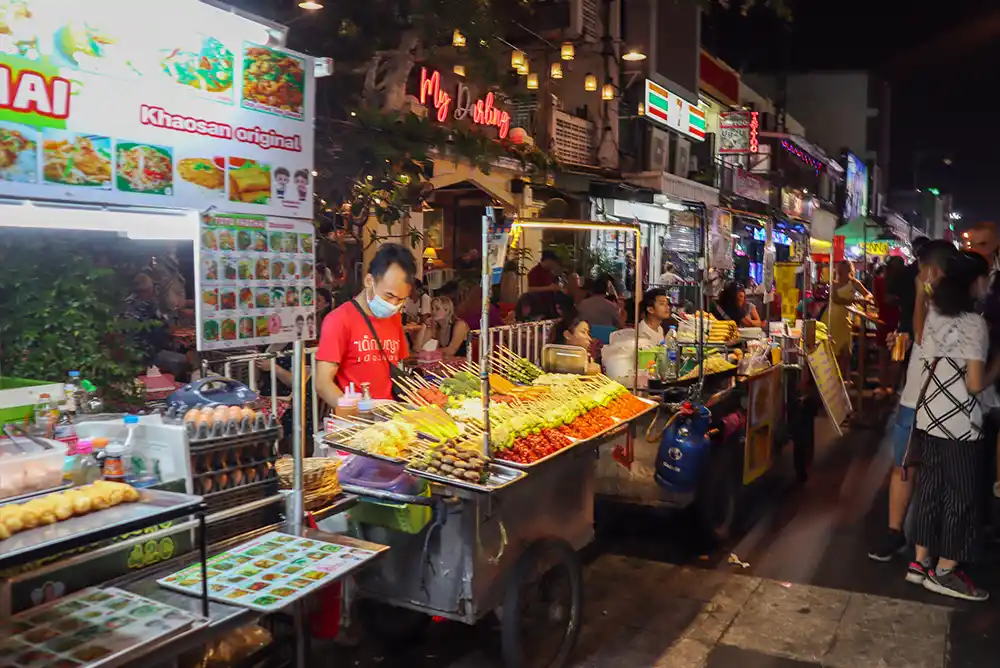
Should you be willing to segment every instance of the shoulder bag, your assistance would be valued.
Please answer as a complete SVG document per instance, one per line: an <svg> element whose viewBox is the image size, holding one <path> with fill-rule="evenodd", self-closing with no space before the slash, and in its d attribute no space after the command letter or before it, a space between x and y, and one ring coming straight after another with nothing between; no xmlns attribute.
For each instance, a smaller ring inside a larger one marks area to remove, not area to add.
<svg viewBox="0 0 1000 668"><path fill-rule="evenodd" d="M394 399L401 401L409 401L405 394L400 386L400 381L407 379L410 375L396 364L390 361L385 352L380 338L377 333L369 316L355 299L351 299L351 303L364 319L377 345L383 359L389 368L389 372L392 383L392 395Z"/></svg>

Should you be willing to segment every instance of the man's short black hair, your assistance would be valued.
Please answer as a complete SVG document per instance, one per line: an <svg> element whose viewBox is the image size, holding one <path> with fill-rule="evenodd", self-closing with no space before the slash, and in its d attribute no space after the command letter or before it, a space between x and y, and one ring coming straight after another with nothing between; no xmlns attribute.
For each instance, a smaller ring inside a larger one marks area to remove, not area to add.
<svg viewBox="0 0 1000 668"><path fill-rule="evenodd" d="M296 324L304 323L305 321L304 317L301 314L296 316L295 321Z"/></svg>
<svg viewBox="0 0 1000 668"><path fill-rule="evenodd" d="M290 176L290 173L288 169L284 167L277 167L274 172L275 176L279 175Z"/></svg>
<svg viewBox="0 0 1000 668"><path fill-rule="evenodd" d="M413 255L409 249L399 244L391 243L383 243L369 263L368 272L376 281L382 278L392 265L397 265L405 272L408 281L412 283L417 273L417 268Z"/></svg>
<svg viewBox="0 0 1000 668"><path fill-rule="evenodd" d="M911 243L911 247L915 255L919 254L920 249L930 241L928 237L920 235L914 238Z"/></svg>
<svg viewBox="0 0 1000 668"><path fill-rule="evenodd" d="M543 250L541 254L541 261L551 260L558 261L558 257L555 251L549 250Z"/></svg>
<svg viewBox="0 0 1000 668"><path fill-rule="evenodd" d="M920 246L916 253L918 262L922 266L931 265L936 266L943 270L947 264L948 260L958 256L959 252L952 242L939 239L930 240Z"/></svg>
<svg viewBox="0 0 1000 668"><path fill-rule="evenodd" d="M667 297L668 295L666 288L653 288L644 293L640 306L640 317L644 317L650 308L654 307L658 297L662 296Z"/></svg>

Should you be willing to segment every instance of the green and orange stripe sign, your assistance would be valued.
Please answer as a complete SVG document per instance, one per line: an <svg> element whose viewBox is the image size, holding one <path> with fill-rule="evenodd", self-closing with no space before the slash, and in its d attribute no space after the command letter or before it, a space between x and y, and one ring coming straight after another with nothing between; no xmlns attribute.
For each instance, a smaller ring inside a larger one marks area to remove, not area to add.
<svg viewBox="0 0 1000 668"><path fill-rule="evenodd" d="M704 140L706 128L706 117L705 110L700 108L652 81L647 79L645 93L645 113L650 119L698 140Z"/></svg>

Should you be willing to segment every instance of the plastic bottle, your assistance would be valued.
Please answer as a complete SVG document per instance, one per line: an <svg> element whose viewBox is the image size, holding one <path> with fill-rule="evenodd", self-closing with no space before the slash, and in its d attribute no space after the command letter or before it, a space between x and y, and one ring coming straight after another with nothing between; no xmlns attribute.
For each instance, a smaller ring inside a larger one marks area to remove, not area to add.
<svg viewBox="0 0 1000 668"><path fill-rule="evenodd" d="M136 434L139 420L138 416L129 415L124 418L124 423L127 430L127 435L123 447L123 458L124 470L126 478L130 482L143 476L147 473L148 468L145 464L145 460L139 452L138 441ZM110 445L109 447L109 458L110 456Z"/></svg>
<svg viewBox="0 0 1000 668"><path fill-rule="evenodd" d="M370 383L362 383L362 397L358 402L358 417L364 419L371 420L373 417L374 402L370 395Z"/></svg>
<svg viewBox="0 0 1000 668"><path fill-rule="evenodd" d="M358 414L358 403L363 396L355 392L354 384L351 383L347 392L344 393L337 401L334 412L337 417L356 417Z"/></svg>
<svg viewBox="0 0 1000 668"><path fill-rule="evenodd" d="M84 398L81 382L81 375L79 371L72 370L68 372L68 377L64 387L65 398L64 407L64 411L72 414L76 414L81 411Z"/></svg>
<svg viewBox="0 0 1000 668"><path fill-rule="evenodd" d="M113 443L107 446L105 450L105 456L103 468L103 476L104 480L116 482L126 482L126 476L124 460L124 445Z"/></svg>
<svg viewBox="0 0 1000 668"><path fill-rule="evenodd" d="M666 336L664 345L666 350L666 380L676 380L678 376L678 354L677 331L676 326L671 326Z"/></svg>
<svg viewBox="0 0 1000 668"><path fill-rule="evenodd" d="M88 439L84 439L69 447L66 455L64 459L63 476L64 481L70 481L74 471L78 465L81 455L81 450L84 444L90 445L91 441ZM94 459L90 457L92 461Z"/></svg>
<svg viewBox="0 0 1000 668"><path fill-rule="evenodd" d="M39 397L34 409L34 419L35 427L44 434L48 435L53 424L53 416L57 411L56 405L49 394L43 392Z"/></svg>
<svg viewBox="0 0 1000 668"><path fill-rule="evenodd" d="M93 458L99 469L103 469L106 456L106 449L109 443L108 438L97 437L92 440L91 445Z"/></svg>
<svg viewBox="0 0 1000 668"><path fill-rule="evenodd" d="M94 482L102 477L102 470L93 457L93 449L92 442L87 439L78 443L75 450L78 459L70 473L70 480L77 486L89 484Z"/></svg>

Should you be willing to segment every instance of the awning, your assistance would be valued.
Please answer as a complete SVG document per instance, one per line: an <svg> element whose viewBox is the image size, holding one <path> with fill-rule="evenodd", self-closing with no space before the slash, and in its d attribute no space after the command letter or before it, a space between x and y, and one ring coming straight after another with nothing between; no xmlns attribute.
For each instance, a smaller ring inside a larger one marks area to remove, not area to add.
<svg viewBox="0 0 1000 668"><path fill-rule="evenodd" d="M870 217L856 217L834 231L834 236L844 236L846 245L855 245L878 240L885 241L896 241L897 237L890 231L885 229Z"/></svg>
<svg viewBox="0 0 1000 668"><path fill-rule="evenodd" d="M830 171L834 172L836 176L843 177L845 172L844 168L833 158L829 156L821 149L817 146L812 144L803 137L793 134L773 132L760 132L758 137L765 138L771 138L790 141L798 146L798 147L826 165Z"/></svg>

